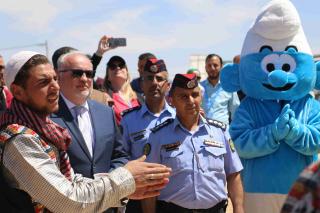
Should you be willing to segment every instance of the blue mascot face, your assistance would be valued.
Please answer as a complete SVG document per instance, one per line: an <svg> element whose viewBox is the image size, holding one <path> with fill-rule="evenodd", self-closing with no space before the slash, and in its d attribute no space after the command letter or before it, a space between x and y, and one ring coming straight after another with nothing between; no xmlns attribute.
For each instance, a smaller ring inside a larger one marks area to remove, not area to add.
<svg viewBox="0 0 320 213"><path fill-rule="evenodd" d="M301 53L300 54L294 46L290 46L281 52L273 52L271 46L262 46L259 53L250 54L242 58L241 57L240 70L240 86L244 93L251 97L263 99L272 99L289 100L298 99L309 93L313 88L315 84L316 76L314 61L312 55Z"/></svg>
<svg viewBox="0 0 320 213"><path fill-rule="evenodd" d="M295 100L301 98L309 93L314 88L316 81L316 70L312 55L298 52L296 46L289 46L283 51L273 51L272 47L268 46L262 46L259 51L261 52L249 54L241 58L240 65L235 64L227 65L221 70L221 82L224 89L230 92L236 91L240 89L248 96L258 99L281 100Z"/></svg>

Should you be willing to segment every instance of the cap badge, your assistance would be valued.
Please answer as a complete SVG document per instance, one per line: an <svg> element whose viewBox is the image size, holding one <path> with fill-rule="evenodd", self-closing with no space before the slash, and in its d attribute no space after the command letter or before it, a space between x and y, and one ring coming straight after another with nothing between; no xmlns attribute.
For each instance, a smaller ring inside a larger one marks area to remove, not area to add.
<svg viewBox="0 0 320 213"><path fill-rule="evenodd" d="M157 65L153 65L150 67L150 71L155 73L156 71L157 73L158 69Z"/></svg>
<svg viewBox="0 0 320 213"><path fill-rule="evenodd" d="M187 88L189 88L190 89L195 87L196 85L196 84L195 80L190 80L187 84Z"/></svg>

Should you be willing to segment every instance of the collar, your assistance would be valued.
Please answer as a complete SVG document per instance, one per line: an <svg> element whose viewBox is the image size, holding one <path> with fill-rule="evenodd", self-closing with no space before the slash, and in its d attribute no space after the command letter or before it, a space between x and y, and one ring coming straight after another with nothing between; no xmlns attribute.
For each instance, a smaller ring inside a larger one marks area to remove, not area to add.
<svg viewBox="0 0 320 213"><path fill-rule="evenodd" d="M60 94L61 96L65 102L70 112L72 112L72 108L76 106L78 105L76 105L70 101L61 93ZM83 106L88 112L89 110L89 106L87 101L85 101L85 103L80 106Z"/></svg>
<svg viewBox="0 0 320 213"><path fill-rule="evenodd" d="M173 128L176 129L178 125L179 127L188 132L191 132L188 130L182 125L177 116L176 116L173 123ZM204 126L206 126L204 125L208 123L207 122L205 118L200 115L200 117L198 125L198 129L195 131L197 131Z"/></svg>
<svg viewBox="0 0 320 213"><path fill-rule="evenodd" d="M208 86L212 88L216 88L221 87L220 78L219 80L215 86L214 86L210 83L208 79L204 80L204 85L202 85L208 87Z"/></svg>
<svg viewBox="0 0 320 213"><path fill-rule="evenodd" d="M141 108L140 111L140 115L143 116L147 113L154 116L156 115L150 111L149 110L146 104L147 103L144 103ZM159 116L166 111L167 111L172 115L174 115L174 111L175 111L169 104L168 105L166 101L163 109L159 114Z"/></svg>

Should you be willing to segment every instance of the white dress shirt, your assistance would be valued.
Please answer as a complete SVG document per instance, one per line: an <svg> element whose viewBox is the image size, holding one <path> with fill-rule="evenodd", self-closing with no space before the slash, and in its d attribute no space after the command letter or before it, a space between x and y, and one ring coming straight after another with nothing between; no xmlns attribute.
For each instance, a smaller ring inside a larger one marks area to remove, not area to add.
<svg viewBox="0 0 320 213"><path fill-rule="evenodd" d="M77 120L80 131L81 132L91 156L92 157L93 156L94 136L91 119L89 110L89 106L87 102L87 101L82 105L81 106L81 112L76 113L75 107L77 107L78 106L74 104L61 94L61 95L67 106L69 110L72 114L75 120L76 119Z"/></svg>

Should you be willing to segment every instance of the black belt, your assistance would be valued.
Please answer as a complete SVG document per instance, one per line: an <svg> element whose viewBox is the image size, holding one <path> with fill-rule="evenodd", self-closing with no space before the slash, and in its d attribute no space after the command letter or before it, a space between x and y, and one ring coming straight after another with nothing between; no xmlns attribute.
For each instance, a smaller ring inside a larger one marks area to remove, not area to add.
<svg viewBox="0 0 320 213"><path fill-rule="evenodd" d="M226 211L227 204L227 200L224 200L220 202L214 206L208 209L189 209L179 206L175 204L166 202L164 201L158 200L157 203L157 213L199 213L222 213Z"/></svg>

